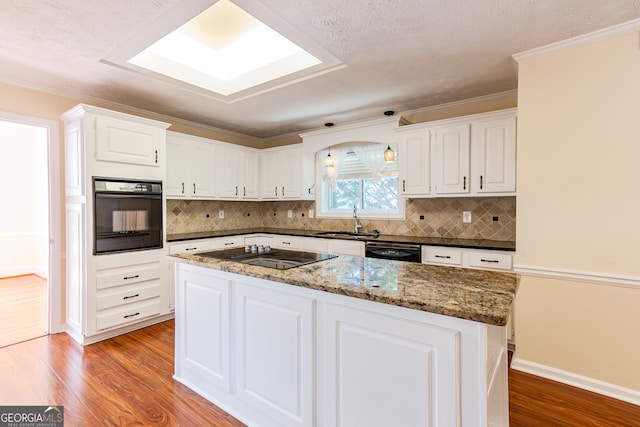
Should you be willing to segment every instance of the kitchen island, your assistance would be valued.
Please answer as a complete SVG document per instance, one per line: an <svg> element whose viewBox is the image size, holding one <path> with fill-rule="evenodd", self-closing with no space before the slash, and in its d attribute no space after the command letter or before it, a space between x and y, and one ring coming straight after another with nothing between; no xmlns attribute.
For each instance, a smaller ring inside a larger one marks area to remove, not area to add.
<svg viewBox="0 0 640 427"><path fill-rule="evenodd" d="M171 256L176 263L176 380L185 384L250 426L458 426L508 425L506 325L518 285L518 275L348 256L343 256L286 270L279 270L204 257L197 254Z"/></svg>

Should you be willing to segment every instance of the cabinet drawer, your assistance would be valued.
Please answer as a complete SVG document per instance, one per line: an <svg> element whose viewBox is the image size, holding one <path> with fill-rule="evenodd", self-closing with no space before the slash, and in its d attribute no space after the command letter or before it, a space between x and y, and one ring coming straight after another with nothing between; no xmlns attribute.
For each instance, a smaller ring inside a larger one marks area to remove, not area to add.
<svg viewBox="0 0 640 427"><path fill-rule="evenodd" d="M444 264L442 265L462 266L462 249L456 248L431 247L427 246L424 251L423 262L425 263Z"/></svg>
<svg viewBox="0 0 640 427"><path fill-rule="evenodd" d="M151 282L135 284L115 287L106 289L97 293L96 309L100 310L141 301L160 296L161 287L159 281L155 281Z"/></svg>
<svg viewBox="0 0 640 427"><path fill-rule="evenodd" d="M160 278L160 263L154 263L143 266L130 266L125 268L102 271L97 271L97 290L117 286L126 285L158 279Z"/></svg>
<svg viewBox="0 0 640 427"><path fill-rule="evenodd" d="M179 254L199 251L203 250L210 249L210 243L207 241L201 241L196 240L184 243L172 244L169 247L169 253L173 255L174 254Z"/></svg>
<svg viewBox="0 0 640 427"><path fill-rule="evenodd" d="M234 247L244 246L244 238L241 236L234 236L227 238L218 238L211 242L210 249L224 249Z"/></svg>
<svg viewBox="0 0 640 427"><path fill-rule="evenodd" d="M485 252L478 252L475 251L469 252L468 257L469 267L475 268L507 270L512 270L512 255L507 253Z"/></svg>
<svg viewBox="0 0 640 427"><path fill-rule="evenodd" d="M96 320L96 326L97 330L102 330L129 323L135 322L151 316L160 314L160 298L154 298L154 299L143 301L137 303L127 304L124 306L103 310L97 313Z"/></svg>

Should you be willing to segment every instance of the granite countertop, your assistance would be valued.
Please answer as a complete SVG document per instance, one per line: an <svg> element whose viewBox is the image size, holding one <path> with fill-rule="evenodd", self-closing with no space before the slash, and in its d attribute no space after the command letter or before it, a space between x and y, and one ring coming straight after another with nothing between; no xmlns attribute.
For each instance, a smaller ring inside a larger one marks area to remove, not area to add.
<svg viewBox="0 0 640 427"><path fill-rule="evenodd" d="M500 326L505 326L509 317L519 283L519 274L436 266L414 263L341 255L335 258L285 270L281 270L203 257L194 253L170 255L170 260L233 273L373 301Z"/></svg>
<svg viewBox="0 0 640 427"><path fill-rule="evenodd" d="M381 234L377 237L369 236L358 236L357 238L341 236L330 236L319 234L328 230L299 230L272 228L253 228L249 229L243 229L216 231L210 231L190 233L168 234L167 239L168 243L208 238L223 237L246 234L253 234L257 233L274 234L308 237L351 240L418 244L424 245L457 247L477 249L483 249L513 251L515 250L515 242L511 241L500 241L473 239L461 239L430 237L422 236L387 235Z"/></svg>

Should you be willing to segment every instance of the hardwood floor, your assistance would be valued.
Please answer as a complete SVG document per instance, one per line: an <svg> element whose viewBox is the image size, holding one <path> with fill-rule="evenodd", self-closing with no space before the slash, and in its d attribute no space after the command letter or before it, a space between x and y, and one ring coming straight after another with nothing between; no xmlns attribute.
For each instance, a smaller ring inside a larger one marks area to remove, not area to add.
<svg viewBox="0 0 640 427"><path fill-rule="evenodd" d="M42 336L47 334L47 280L35 275L26 275L0 279L0 348L9 345Z"/></svg>
<svg viewBox="0 0 640 427"><path fill-rule="evenodd" d="M170 321L85 347L80 346L65 334L46 336L0 349L0 405L44 405L55 404L64 406L66 426L194 426L235 427L244 425L187 388L172 379L173 367L174 321ZM511 426L521 427L550 426L640 426L640 407L611 399L575 388L516 371L510 371L510 414Z"/></svg>

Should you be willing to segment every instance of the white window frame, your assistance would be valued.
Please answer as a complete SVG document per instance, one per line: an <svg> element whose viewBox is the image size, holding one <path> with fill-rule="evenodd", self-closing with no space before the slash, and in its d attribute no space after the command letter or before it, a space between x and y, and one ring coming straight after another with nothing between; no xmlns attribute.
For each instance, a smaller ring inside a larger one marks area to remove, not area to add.
<svg viewBox="0 0 640 427"><path fill-rule="evenodd" d="M324 159L327 154L325 149L316 153L316 170L318 171L316 181L318 190L316 193L316 218L339 219L353 219L353 208L345 209L329 209L330 201L329 197L330 193L330 182L324 178L323 174L324 166ZM405 220L405 206L406 202L405 198L400 196L400 192L398 187L398 210L393 212L386 210L361 210L358 206L357 215L359 219L396 220ZM371 178L360 178L363 179L373 179Z"/></svg>

